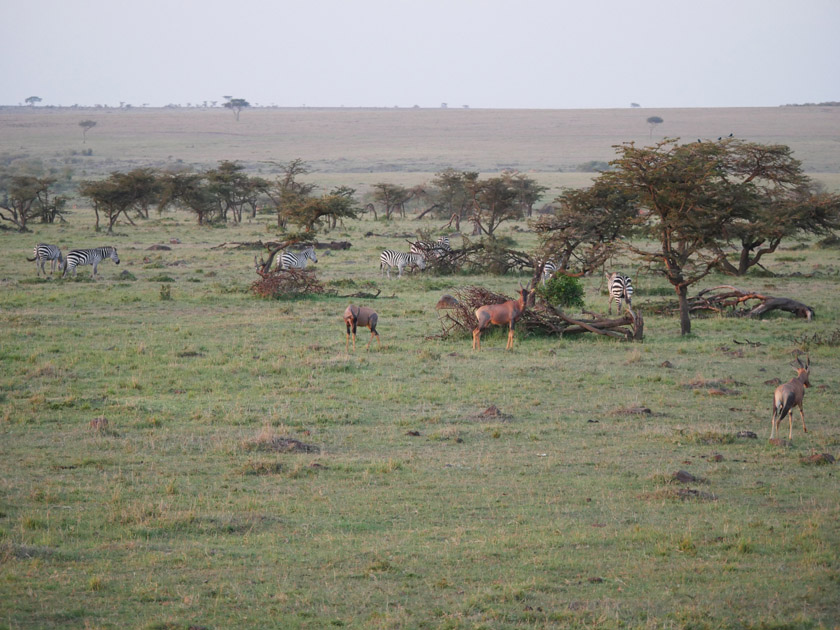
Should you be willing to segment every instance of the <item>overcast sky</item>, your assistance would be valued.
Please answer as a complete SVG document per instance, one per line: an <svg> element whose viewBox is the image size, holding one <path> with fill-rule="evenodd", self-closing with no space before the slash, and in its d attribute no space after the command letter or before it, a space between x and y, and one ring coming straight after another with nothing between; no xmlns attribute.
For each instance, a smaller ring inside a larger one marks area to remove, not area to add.
<svg viewBox="0 0 840 630"><path fill-rule="evenodd" d="M29 95L42 97L40 105L199 104L234 96L262 106L430 107L517 108L613 108L638 103L645 107L775 106L790 103L840 101L840 0L313 0L86 0L83 4L64 0L0 0L3 52L0 56L0 105L22 104Z"/></svg>

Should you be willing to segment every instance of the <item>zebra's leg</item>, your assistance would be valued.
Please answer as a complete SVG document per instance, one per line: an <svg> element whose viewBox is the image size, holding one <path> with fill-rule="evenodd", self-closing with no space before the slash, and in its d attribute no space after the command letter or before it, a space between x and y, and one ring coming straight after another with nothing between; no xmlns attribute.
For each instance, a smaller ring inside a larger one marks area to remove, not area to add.
<svg viewBox="0 0 840 630"><path fill-rule="evenodd" d="M94 279L97 273L98 261L95 260L92 264L93 269L92 276Z"/></svg>

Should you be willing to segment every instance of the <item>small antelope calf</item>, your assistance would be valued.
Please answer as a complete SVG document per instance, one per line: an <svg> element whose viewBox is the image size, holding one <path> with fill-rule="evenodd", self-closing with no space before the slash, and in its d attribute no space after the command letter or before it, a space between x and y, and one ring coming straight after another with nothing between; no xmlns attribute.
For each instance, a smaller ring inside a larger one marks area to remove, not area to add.
<svg viewBox="0 0 840 630"><path fill-rule="evenodd" d="M501 304L485 305L476 309L475 314L479 325L473 330L473 349L481 350L480 337L482 332L492 324L499 325L509 324L508 340L506 350L512 349L513 345L515 324L527 307L527 302L532 291L522 286L520 281L519 300L509 300Z"/></svg>
<svg viewBox="0 0 840 630"><path fill-rule="evenodd" d="M797 356L797 376L776 388L774 395L773 414L771 418L771 432L770 439L777 437L778 429L783 418L787 415L789 419L790 430L788 439L792 439L792 415L794 406L798 406L803 425L803 430L807 433L804 417L803 406L804 391L806 387L810 387L809 377L810 361L809 356L804 364Z"/></svg>
<svg viewBox="0 0 840 630"><path fill-rule="evenodd" d="M362 307L350 304L345 310L343 317L347 330L346 347L346 351L349 351L349 341L352 328L353 348L355 351L356 336L357 326L368 327L371 332L371 337L368 343L367 348L368 350L375 335L380 348L381 344L376 327L378 320L378 315L373 309L366 307Z"/></svg>

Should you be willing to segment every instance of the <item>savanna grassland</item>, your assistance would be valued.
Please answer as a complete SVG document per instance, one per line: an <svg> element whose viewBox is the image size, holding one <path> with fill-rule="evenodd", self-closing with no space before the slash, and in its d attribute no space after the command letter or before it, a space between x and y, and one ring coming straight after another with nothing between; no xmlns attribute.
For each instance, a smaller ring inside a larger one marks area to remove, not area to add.
<svg viewBox="0 0 840 630"><path fill-rule="evenodd" d="M625 343L590 335L556 339L519 330L513 351L504 352L505 330L486 334L478 354L467 336L442 339L435 304L442 294L474 283L512 296L523 276L410 274L399 280L380 277L377 255L386 247L406 249L405 236L421 227L439 234L441 221L351 220L320 239L352 241L349 251L318 251L317 274L330 293L299 300L262 300L251 295L254 251L229 244L277 238L272 216L221 227L202 227L180 210L95 234L93 212L78 199L65 224L32 224L32 233L0 232L0 628L615 628L840 628L840 509L836 465L812 463L814 454L840 455L839 250L793 240L744 279L710 275L701 287L729 284L802 301L817 311L812 323L780 313L757 320L727 316L696 318L690 336L680 337L678 319L661 308L674 299L666 282L625 259L614 263L634 277L634 306L645 314L645 342ZM313 166L313 181L361 188L381 180L414 185L446 166L490 172L507 167L523 170L547 186L584 185L589 174L572 172L575 164L612 158L611 144L650 141L645 118L655 113L666 120L652 135L716 137L733 132L752 141L790 143L813 177L838 189L840 114L828 107L745 110L618 110L607 112L495 112L476 110L246 110L237 124L229 111L0 110L0 149L72 168L77 179L142 165L213 166L219 159L239 160L269 176L274 163L301 157ZM774 379L789 380L795 350L810 353L813 387L805 393L806 434L795 414L792 442L777 447L767 442ZM36 278L31 246L44 240L68 248L113 244L122 263L102 262L97 280L82 266L76 279ZM342 314L351 293L379 290L379 299L356 301L379 311L382 345L346 351ZM499 229L522 250L534 249L537 237L524 220ZM607 311L602 278L583 278L587 310ZM83 146L78 120L99 118ZM683 484L673 476L681 469L694 477Z"/></svg>

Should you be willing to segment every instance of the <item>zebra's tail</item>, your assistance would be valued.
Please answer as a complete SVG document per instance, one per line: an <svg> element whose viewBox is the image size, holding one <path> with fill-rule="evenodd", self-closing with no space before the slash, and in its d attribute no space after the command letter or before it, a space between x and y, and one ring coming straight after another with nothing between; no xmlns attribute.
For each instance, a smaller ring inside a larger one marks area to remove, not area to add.
<svg viewBox="0 0 840 630"><path fill-rule="evenodd" d="M32 257L34 258L27 258L26 260L30 262L35 261L36 259L36 257Z"/></svg>

